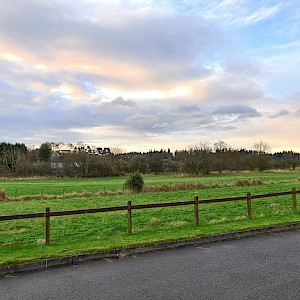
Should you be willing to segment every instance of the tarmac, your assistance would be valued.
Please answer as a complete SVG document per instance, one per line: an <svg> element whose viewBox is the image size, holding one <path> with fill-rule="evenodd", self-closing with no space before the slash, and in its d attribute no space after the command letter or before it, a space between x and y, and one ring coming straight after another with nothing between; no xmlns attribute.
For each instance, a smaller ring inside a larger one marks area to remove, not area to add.
<svg viewBox="0 0 300 300"><path fill-rule="evenodd" d="M147 245L140 247L127 248L111 250L111 251L80 254L58 258L45 259L34 262L23 263L12 265L0 266L0 277L10 274L29 272L71 265L76 265L80 263L89 262L105 259L116 258L119 256L135 255L155 251L161 251L169 249L199 245L244 238L255 236L281 232L299 230L300 228L300 222L290 224L271 226L263 228L259 228L245 231L234 232L207 236L184 240L181 240L163 243L159 243L152 245Z"/></svg>

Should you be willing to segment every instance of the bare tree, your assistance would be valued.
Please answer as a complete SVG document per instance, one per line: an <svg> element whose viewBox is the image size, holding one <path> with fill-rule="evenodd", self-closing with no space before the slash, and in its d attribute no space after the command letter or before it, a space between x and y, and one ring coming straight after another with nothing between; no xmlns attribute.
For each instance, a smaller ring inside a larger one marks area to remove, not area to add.
<svg viewBox="0 0 300 300"><path fill-rule="evenodd" d="M119 146L115 146L110 148L112 154L116 155L120 155L126 153L126 150Z"/></svg>
<svg viewBox="0 0 300 300"><path fill-rule="evenodd" d="M227 168L228 168L227 163L229 157L228 156L228 152L229 152L231 147L225 142L221 140L220 140L215 143L214 144L215 158L214 162L216 170L220 173Z"/></svg>
<svg viewBox="0 0 300 300"><path fill-rule="evenodd" d="M254 144L255 154L251 159L250 157L250 163L260 170L261 171L268 169L270 165L270 156L269 154L271 150L271 148L269 144L263 141L260 141Z"/></svg>
<svg viewBox="0 0 300 300"><path fill-rule="evenodd" d="M225 152L231 149L231 147L225 142L221 140L220 140L214 143L214 151L217 152Z"/></svg>
<svg viewBox="0 0 300 300"><path fill-rule="evenodd" d="M260 141L254 144L254 149L257 153L258 154L268 154L271 150L271 148L269 144L263 141Z"/></svg>
<svg viewBox="0 0 300 300"><path fill-rule="evenodd" d="M211 156L212 152L211 148L207 142L200 142L199 144L192 146L190 146L187 152L188 156L187 156L185 164L187 171L191 172L195 174L204 173L202 174L207 174L211 172Z"/></svg>

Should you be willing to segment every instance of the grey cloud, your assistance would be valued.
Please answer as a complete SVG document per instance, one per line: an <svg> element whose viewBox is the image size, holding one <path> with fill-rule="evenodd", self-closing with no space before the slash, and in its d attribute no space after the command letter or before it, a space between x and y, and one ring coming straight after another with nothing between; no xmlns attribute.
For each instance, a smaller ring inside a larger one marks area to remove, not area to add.
<svg viewBox="0 0 300 300"><path fill-rule="evenodd" d="M70 76L66 76L66 73L62 71L57 71L39 70L31 66L24 64L21 62L13 62L2 60L0 58L0 66L1 70L0 77L0 92L2 95L2 100L6 100L11 105L21 101L25 104L29 105L32 100L40 95L43 96L34 86L36 84L41 84L45 86L49 94L51 89L56 87L66 80ZM10 100L14 99L14 101Z"/></svg>
<svg viewBox="0 0 300 300"><path fill-rule="evenodd" d="M84 128L107 126L118 128L120 127L128 131L140 134L161 134L203 129L204 130L229 130L234 128L234 121L225 119L215 118L216 114L221 115L238 114L243 119L260 115L257 111L250 107L241 105L225 107L221 107L212 112L208 107L199 107L192 104L188 105L175 107L170 106L167 110L164 104L138 106L128 100L119 97L112 101L114 103L90 102L73 105L71 100L63 99L60 94L51 94L46 98L44 106L37 106L33 111L31 107L7 108L0 111L0 118L4 124L10 124L6 129L6 135L10 132L16 134L20 134L20 138L27 136L45 136L45 134L52 136L60 136L59 131L63 132L67 135L74 128L81 128L84 133ZM3 135L5 136L2 128Z"/></svg>
<svg viewBox="0 0 300 300"><path fill-rule="evenodd" d="M43 60L56 60L57 51L61 53L84 53L91 56L96 60L100 57L117 61L129 61L134 64L144 67L148 67L159 79L167 82L182 79L182 77L195 78L208 75L212 72L203 66L208 57L213 60L221 54L230 55L230 48L224 34L215 22L193 16L160 14L149 11L148 13L126 15L122 14L111 15L110 18L117 18L118 22L113 22L103 15L103 19L92 22L87 19L79 19L72 16L72 7L60 1L47 2L29 1L18 1L3 7L0 20L0 36L3 41L7 41L16 48L28 51Z"/></svg>
<svg viewBox="0 0 300 300"><path fill-rule="evenodd" d="M183 132L202 129L215 131L233 130L237 122L261 116L252 102L264 100L263 88L256 81L248 78L260 74L260 67L254 62L235 55L239 47L229 40L227 33L220 28L217 20L204 19L200 15L172 14L149 10L108 14L96 11L93 21L82 9L83 1L55 1L16 0L0 2L0 35L1 45L5 51L15 50L15 54L35 59L40 63L49 64L49 69L41 70L25 63L0 60L0 104L6 109L1 109L0 114L3 135L36 136L68 136L84 140L79 134L72 133L72 129L79 128L84 131L90 127L104 126L121 127L141 134ZM199 102L186 99L135 100L126 98L123 94L113 100L101 98L101 87L109 87L127 91L136 89L140 91L151 89L165 90L175 88L170 84L178 81L183 85L196 85L199 81ZM65 58L77 64L77 58L96 66L93 71L79 71L76 66L66 64L61 66ZM63 83L75 89L76 99L71 95L65 97L60 91L54 92ZM127 76L126 69L131 67L138 73L138 68L142 69L140 83ZM106 66L101 67L100 60L113 61L115 69L105 70ZM207 65L219 62L222 70L218 72ZM283 110L270 117L277 118L288 112ZM200 83L202 77L210 77L206 82ZM123 66L122 71L118 72L118 63ZM44 85L40 90L36 85L38 84ZM83 14L79 19L78 11Z"/></svg>
<svg viewBox="0 0 300 300"><path fill-rule="evenodd" d="M168 127L168 123L164 122L166 123L161 123L155 124L154 123L153 128L156 128L163 129Z"/></svg>
<svg viewBox="0 0 300 300"><path fill-rule="evenodd" d="M225 75L221 77L217 80L210 83L210 85L207 89L205 96L205 100L208 102L214 101L218 103L242 103L244 104L250 101L259 100L264 98L262 87L243 76L239 76L235 75Z"/></svg>
<svg viewBox="0 0 300 300"><path fill-rule="evenodd" d="M34 90L23 88L21 88L17 87L7 82L0 82L0 103L3 107L4 106L12 108L23 107L29 107L33 108L38 104L33 101L39 96Z"/></svg>
<svg viewBox="0 0 300 300"><path fill-rule="evenodd" d="M298 109L295 113L296 116L300 116L300 109Z"/></svg>
<svg viewBox="0 0 300 300"><path fill-rule="evenodd" d="M151 108L151 114L147 114L149 108L145 107L140 112L130 116L125 120L128 126L133 129L149 132L161 133L170 132L185 131L202 129L223 130L228 130L235 127L231 125L228 125L229 121L219 120L215 119L209 108L205 107L201 109L197 106L193 105L188 105L184 106L174 107L167 110L162 110L158 106L155 111Z"/></svg>
<svg viewBox="0 0 300 300"><path fill-rule="evenodd" d="M288 115L291 113L287 110L283 109L278 112L274 114L269 118L273 118L272 119L278 118L282 116Z"/></svg>
<svg viewBox="0 0 300 300"><path fill-rule="evenodd" d="M178 109L183 112L193 112L198 111L200 110L199 106L195 105L180 105Z"/></svg>
<svg viewBox="0 0 300 300"><path fill-rule="evenodd" d="M113 100L111 102L112 105L116 105L125 106L132 107L136 106L136 103L134 101L130 100L125 100L121 97L118 97Z"/></svg>
<svg viewBox="0 0 300 300"><path fill-rule="evenodd" d="M122 124L122 121L126 114L118 111L115 111L111 116L109 113L101 112L95 112L94 104L87 104L73 105L72 102L62 98L60 94L48 95L48 99L44 94L45 101L44 105L37 105L31 108L31 104L25 101L24 105L16 104L1 109L0 113L0 117L2 124L5 124L7 129L11 132L27 135L26 132L30 132L34 131L39 132L50 132L57 130L67 131L73 128L86 128L96 126L110 125L115 126Z"/></svg>
<svg viewBox="0 0 300 300"><path fill-rule="evenodd" d="M55 49L61 45L66 44L68 39L66 34L68 30L69 24L64 16L68 10L68 6L60 1L53 1L49 2L39 1L23 1L17 0L12 3L2 3L0 7L0 22L1 26L0 35L1 39L7 41L16 46L15 48L33 53L35 53L36 57L47 58L54 58L55 54Z"/></svg>
<svg viewBox="0 0 300 300"><path fill-rule="evenodd" d="M128 126L133 130L137 130L152 133L160 133L173 132L178 130L179 128L175 123L182 118L185 118L176 107L170 108L167 110L164 108L158 106L154 108L153 106L149 107L145 105L139 108L139 112L135 113L128 117L125 121Z"/></svg>
<svg viewBox="0 0 300 300"><path fill-rule="evenodd" d="M236 127L234 126L227 126L222 124L218 124L214 123L216 124L209 124L205 126L203 126L203 129L206 129L208 131L228 131L236 129Z"/></svg>
<svg viewBox="0 0 300 300"><path fill-rule="evenodd" d="M202 115L187 115L189 114L181 116L181 118L175 121L174 124L178 130L184 130L182 131L188 130L192 130L204 128L208 125L210 124L214 124L215 122L210 114Z"/></svg>
<svg viewBox="0 0 300 300"><path fill-rule="evenodd" d="M121 119L126 118L130 116L138 111L138 107L136 106L134 102L128 102L124 100L125 102L124 104L114 103L111 101L104 102L86 103L85 106L90 112L92 114L101 115L103 119L104 118L110 118L112 123L114 123L114 121L113 116L118 114L118 119L123 118Z"/></svg>
<svg viewBox="0 0 300 300"><path fill-rule="evenodd" d="M137 110L126 111L126 114L123 113L123 120L118 125L122 126L123 124L132 130L147 133L161 133L201 129L214 130L231 130L235 128L234 123L236 121L244 120L248 118L261 116L255 109L248 106L239 105L226 107L222 107L212 112L209 107L200 108L195 105L190 105L174 107L171 107L167 110L159 106L145 105L141 107L136 107ZM235 120L225 118L215 117L220 115L227 116L233 114L237 116Z"/></svg>
<svg viewBox="0 0 300 300"><path fill-rule="evenodd" d="M138 107L136 103L134 101L130 100L126 100L122 97L118 97L113 100L104 102L100 101L101 102L97 101L94 103L92 102L91 104L87 103L84 105L88 108L89 108L92 114L112 115L119 114L119 118L121 117L125 118L137 112L138 111Z"/></svg>
<svg viewBox="0 0 300 300"><path fill-rule="evenodd" d="M158 124L168 124L165 122L160 122L159 112L156 115L152 114L151 115L140 113L138 113L128 117L125 121L132 130L136 130L150 132L160 132L165 131L166 127L167 126L161 126Z"/></svg>
<svg viewBox="0 0 300 300"><path fill-rule="evenodd" d="M245 105L238 104L236 105L222 106L213 111L213 115L226 116L237 116L237 119L241 120L244 119L256 117L258 117L262 115L255 109L249 106Z"/></svg>
<svg viewBox="0 0 300 300"><path fill-rule="evenodd" d="M236 129L238 127L232 126L222 126L224 127L219 128L220 130L227 131Z"/></svg>
<svg viewBox="0 0 300 300"><path fill-rule="evenodd" d="M95 46L109 56L113 55L114 57L125 56L139 60L149 66L157 63L162 64L166 63L171 66L174 62L181 65L196 58L200 58L208 54L212 55L219 52L215 45L221 45L221 41L222 37L215 24L200 18L186 17L183 15L155 15L151 13L133 16L129 18L124 18L120 15L122 22L120 27L116 28L106 24L106 26L101 25L97 25L92 28L88 27L88 33L92 29L93 37L99 37L95 41Z"/></svg>

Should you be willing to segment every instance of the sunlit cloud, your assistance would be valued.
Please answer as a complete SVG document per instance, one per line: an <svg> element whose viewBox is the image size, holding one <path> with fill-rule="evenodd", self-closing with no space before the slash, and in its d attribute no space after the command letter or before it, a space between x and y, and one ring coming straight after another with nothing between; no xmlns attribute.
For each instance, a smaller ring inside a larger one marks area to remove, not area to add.
<svg viewBox="0 0 300 300"><path fill-rule="evenodd" d="M34 143L56 141L97 143L103 146L124 145L126 150L151 147L174 149L187 146L201 140L225 140L234 147L250 147L256 140L265 140L279 149L279 140L289 148L298 149L300 137L298 131L300 90L298 82L300 66L300 35L299 18L300 4L295 0L280 1L220 0L205 1L201 0L157 1L118 0L114 1L95 0L53 1L18 0L0 4L0 87L1 119L0 135L4 141Z"/></svg>

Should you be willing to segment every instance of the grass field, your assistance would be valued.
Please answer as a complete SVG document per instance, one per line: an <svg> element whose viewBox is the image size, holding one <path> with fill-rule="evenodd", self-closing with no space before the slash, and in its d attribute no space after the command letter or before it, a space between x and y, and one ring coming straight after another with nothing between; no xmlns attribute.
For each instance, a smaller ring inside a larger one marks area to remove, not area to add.
<svg viewBox="0 0 300 300"><path fill-rule="evenodd" d="M149 209L133 211L133 235L127 235L127 215L125 211L60 217L51 217L51 246L44 245L45 233L45 218L36 219L7 221L0 222L0 264L3 265L92 251L99 251L148 244L165 241L190 238L212 234L228 232L278 224L300 221L300 214L292 214L291 203L291 195L278 197L252 200L252 220L247 220L247 208L246 201L200 205L200 227L194 227L193 206ZM266 172L264 173L248 173L194 177L186 177L173 175L145 176L146 185L173 184L191 181L202 182L210 186L206 189L194 190L184 190L135 194L124 194L101 197L35 200L11 202L0 202L0 215L8 215L43 212L48 205L54 211L74 210L125 205L129 199L134 204L169 202L191 200L197 195L200 200L228 197L243 196L248 192L254 195L259 194L288 191L294 187L300 190L299 172ZM42 186L70 185L75 187L102 184L106 183L107 189L121 190L125 180L124 176L115 178L93 179L46 179L2 181L0 188L14 188L14 184L20 188L28 187L28 191L32 194ZM235 181L243 179L264 181L264 185L248 186L225 186ZM221 183L223 187L212 187Z"/></svg>
<svg viewBox="0 0 300 300"><path fill-rule="evenodd" d="M78 178L30 179L0 180L0 189L5 189L10 198L26 195L60 195L78 192L76 193L90 192L95 193L104 191L109 192L122 191L124 183L127 177L119 176L121 177L97 178ZM300 176L300 172L280 172L263 172L259 173L253 172L249 172L226 174L216 174L201 176L187 176L178 174L166 175L144 175L145 187L166 185L170 186L185 183L201 183L211 186L217 184L223 185L227 184L231 184L238 180L249 180L249 181L258 179L266 183L279 182L286 181L290 182L297 181Z"/></svg>

